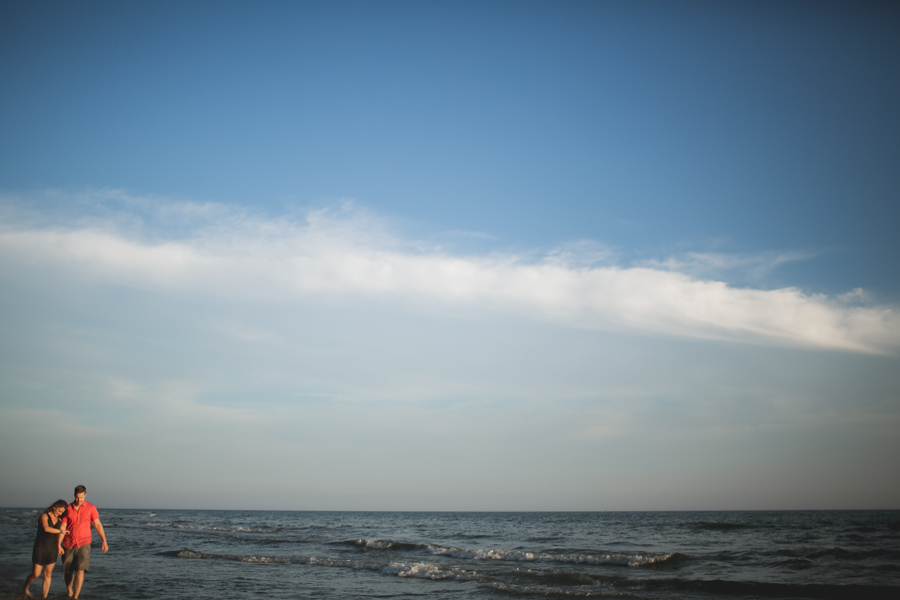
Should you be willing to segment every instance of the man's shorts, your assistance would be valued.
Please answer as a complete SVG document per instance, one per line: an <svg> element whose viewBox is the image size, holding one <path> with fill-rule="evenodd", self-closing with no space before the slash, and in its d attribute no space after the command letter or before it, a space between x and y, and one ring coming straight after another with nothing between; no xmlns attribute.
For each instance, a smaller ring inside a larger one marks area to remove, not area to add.
<svg viewBox="0 0 900 600"><path fill-rule="evenodd" d="M66 548L63 561L63 568L65 573L69 573L77 571L89 571L91 548L91 544L86 544L78 548Z"/></svg>

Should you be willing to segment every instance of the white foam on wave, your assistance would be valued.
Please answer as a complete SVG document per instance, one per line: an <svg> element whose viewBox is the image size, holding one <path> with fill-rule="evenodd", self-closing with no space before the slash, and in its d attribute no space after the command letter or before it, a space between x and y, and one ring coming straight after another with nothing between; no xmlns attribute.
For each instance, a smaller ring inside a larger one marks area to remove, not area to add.
<svg viewBox="0 0 900 600"><path fill-rule="evenodd" d="M419 562L392 562L387 565L370 563L356 560L352 560L310 557L307 564L319 566L358 569L363 569L404 578L413 578L435 580L447 580L470 581L477 578L476 572L452 567L445 567L431 563Z"/></svg>
<svg viewBox="0 0 900 600"><path fill-rule="evenodd" d="M310 557L307 562L311 565L319 566L360 569L372 569L371 565L368 564L361 561L325 558Z"/></svg>
<svg viewBox="0 0 900 600"><path fill-rule="evenodd" d="M244 562L260 564L291 564L292 562L289 558L275 557L260 557L250 556L245 558L242 557L242 561Z"/></svg>
<svg viewBox="0 0 900 600"><path fill-rule="evenodd" d="M176 555L178 558L195 559L220 559L259 564L292 564L291 559L282 557L266 557L230 555L210 554L186 549L181 551Z"/></svg>
<svg viewBox="0 0 900 600"><path fill-rule="evenodd" d="M389 540L365 539L357 540L356 545L369 549L380 549L384 550L391 549L397 546L399 543Z"/></svg>
<svg viewBox="0 0 900 600"><path fill-rule="evenodd" d="M674 557L676 553L637 555L634 555L627 565L633 567L661 563L666 561Z"/></svg>
<svg viewBox="0 0 900 600"><path fill-rule="evenodd" d="M597 565L606 564L636 567L663 562L673 557L675 553L619 554L555 554L497 549L470 549L448 548L430 544L426 549L434 555L448 556L458 558L481 560L519 561L530 562L548 562L578 564L593 564Z"/></svg>
<svg viewBox="0 0 900 600"><path fill-rule="evenodd" d="M408 577L435 580L447 580L470 581L476 578L476 573L473 571L467 571L462 569L442 567L431 563L417 562L413 563L397 562L393 562L381 569L382 573L395 575L399 577Z"/></svg>

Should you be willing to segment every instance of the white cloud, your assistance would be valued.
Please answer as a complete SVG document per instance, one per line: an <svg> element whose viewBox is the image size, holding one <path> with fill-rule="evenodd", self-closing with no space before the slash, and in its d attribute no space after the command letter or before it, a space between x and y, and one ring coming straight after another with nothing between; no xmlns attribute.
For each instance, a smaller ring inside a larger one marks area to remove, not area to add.
<svg viewBox="0 0 900 600"><path fill-rule="evenodd" d="M873 352L890 352L900 346L900 317L894 307L848 306L846 299L806 294L795 288L771 290L732 287L721 281L693 276L673 260L628 268L609 264L612 254L599 244L583 242L563 247L540 259L511 254L455 255L392 235L383 221L348 204L335 211L311 211L298 220L261 218L213 205L196 206L159 202L155 219L190 219L190 224L176 223L177 237L161 229L135 228L133 212L76 226L22 224L9 214L0 233L0 262L3 272L62 268L89 281L105 281L171 293L187 293L258 302L292 302L311 296L337 296L354 300L390 301L418 307L434 306L463 312L472 308L502 311L582 329L637 331L698 338L721 339ZM696 254L696 261L721 264L741 259ZM864 293L854 290L851 297L858 301Z"/></svg>

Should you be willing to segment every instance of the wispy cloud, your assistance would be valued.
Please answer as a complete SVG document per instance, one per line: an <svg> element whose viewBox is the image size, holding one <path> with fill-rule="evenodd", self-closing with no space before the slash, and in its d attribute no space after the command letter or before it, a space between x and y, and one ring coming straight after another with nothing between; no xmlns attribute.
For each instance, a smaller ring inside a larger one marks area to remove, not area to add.
<svg viewBox="0 0 900 600"><path fill-rule="evenodd" d="M89 281L110 281L139 288L261 301L288 302L310 296L335 295L355 300L396 301L413 307L430 305L463 312L471 308L509 312L573 328L643 332L668 335L873 352L893 352L900 344L900 317L895 307L858 305L864 293L854 290L847 298L808 294L792 287L773 290L732 287L722 281L696 275L705 268L730 268L746 262L752 268L765 268L803 256L775 255L766 260L693 253L685 260L669 259L628 267L613 264L614 254L594 241L570 244L540 257L511 254L457 255L393 234L386 222L349 203L335 209L310 211L297 218L266 218L214 204L196 204L128 198L117 211L71 225L18 220L8 209L0 233L0 258L3 270L63 268ZM153 218L139 219L134 206L153 207ZM171 223L173 234L165 235L164 224Z"/></svg>
<svg viewBox="0 0 900 600"><path fill-rule="evenodd" d="M756 254L732 254L709 252L690 252L677 256L670 256L664 259L648 259L640 262L637 266L678 272L701 278L719 277L736 271L746 273L751 280L760 280L778 267L793 262L807 260L815 257L816 253L810 251L779 252L771 252Z"/></svg>

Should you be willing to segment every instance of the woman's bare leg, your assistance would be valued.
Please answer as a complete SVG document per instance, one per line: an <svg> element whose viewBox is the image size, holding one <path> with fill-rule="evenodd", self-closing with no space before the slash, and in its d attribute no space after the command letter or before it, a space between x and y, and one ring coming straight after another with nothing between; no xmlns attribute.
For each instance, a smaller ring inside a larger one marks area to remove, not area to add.
<svg viewBox="0 0 900 600"><path fill-rule="evenodd" d="M41 565L34 564L32 573L28 577L25 582L24 589L24 595L28 597L32 597L29 590L30 585L39 577L43 568Z"/></svg>
<svg viewBox="0 0 900 600"><path fill-rule="evenodd" d="M50 588L53 569L55 565L51 564L45 566L43 575L42 592L42 598L47 598Z"/></svg>

